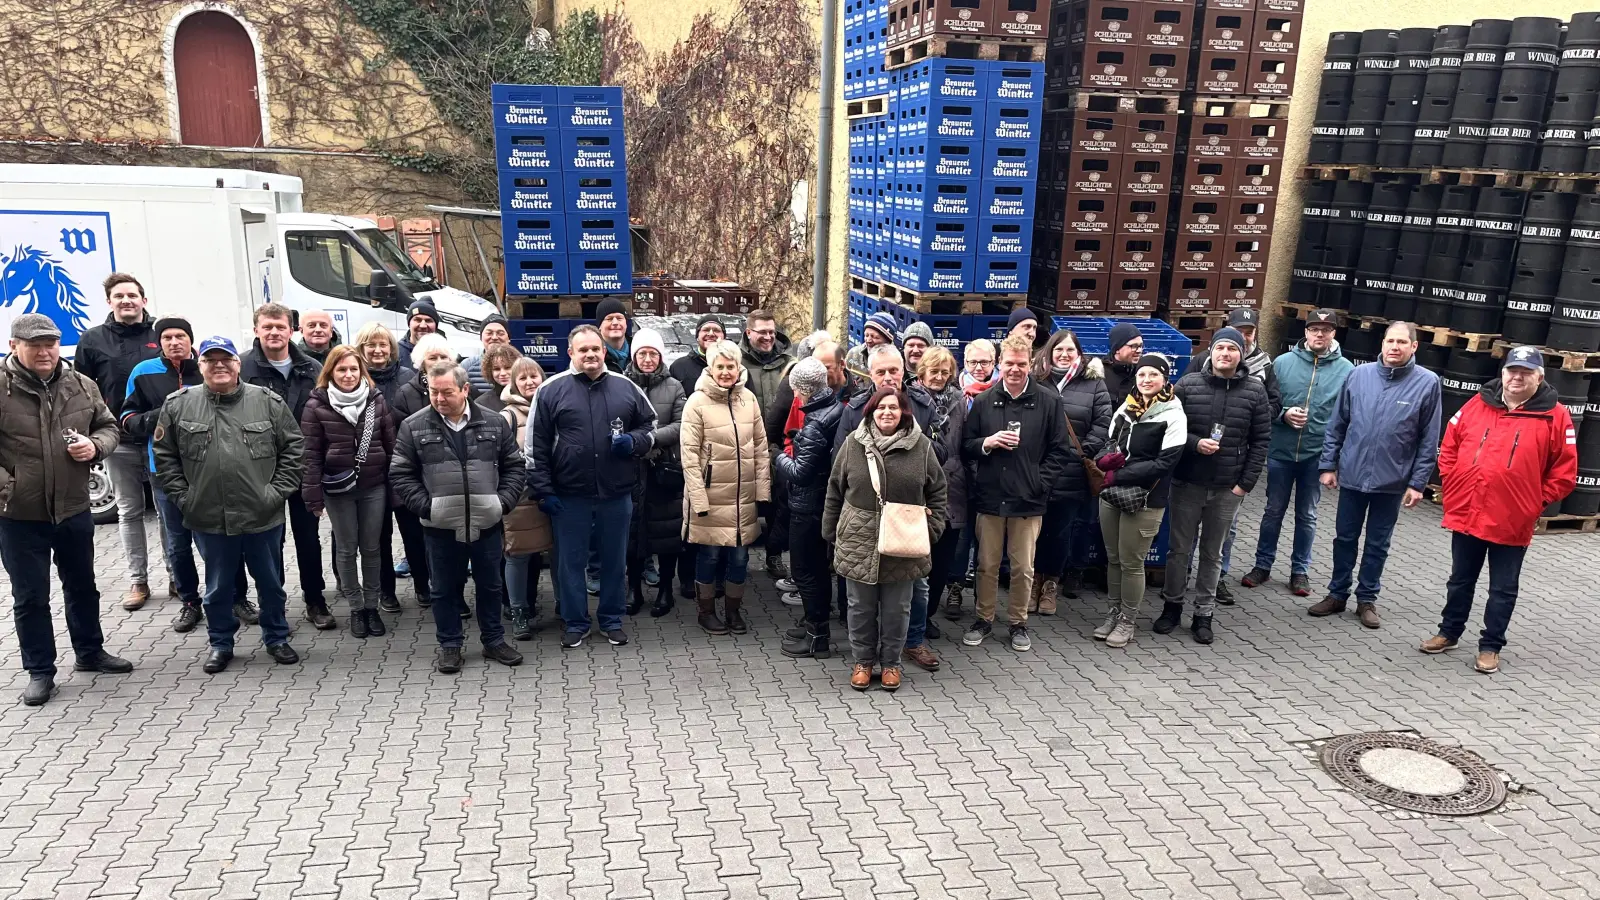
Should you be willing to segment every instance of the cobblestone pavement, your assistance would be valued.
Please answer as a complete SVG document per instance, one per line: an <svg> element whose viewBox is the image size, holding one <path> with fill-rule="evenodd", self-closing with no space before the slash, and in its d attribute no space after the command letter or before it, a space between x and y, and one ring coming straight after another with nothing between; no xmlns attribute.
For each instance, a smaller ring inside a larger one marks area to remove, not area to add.
<svg viewBox="0 0 1600 900"><path fill-rule="evenodd" d="M1470 671L1471 641L1453 654L1425 658L1414 647L1436 624L1449 549L1435 506L1404 513L1389 566L1382 631L1365 631L1352 616L1313 621L1277 581L1220 610L1214 647L1142 631L1126 653L1090 641L1098 600L1069 603L1063 616L1037 621L1033 652L934 641L946 667L935 675L913 670L899 694L848 691L843 663L787 660L777 649L789 616L762 575L748 636L707 638L682 603L671 619L633 621L634 644L561 651L549 619L518 670L486 664L473 647L459 677L432 673L433 637L401 583L406 610L388 638L360 641L295 620L300 666L273 666L250 630L235 666L219 677L201 674L204 630L181 637L167 630L175 600L129 614L115 605L124 574L114 527L98 531L108 648L138 662L133 676L63 674L60 697L38 710L14 702L24 683L8 616L0 629L0 653L10 675L0 710L0 898L469 897L1102 897L1114 898L1475 897L1592 898L1600 895L1600 663L1591 632L1600 536L1540 537L1529 555L1503 673L1487 678ZM1495 814L1460 821L1393 814L1340 790L1294 742L1379 729L1408 729L1477 751L1526 787ZM1261 501L1252 497L1241 518L1234 578L1248 568ZM1327 534L1322 535L1313 578L1326 581Z"/></svg>

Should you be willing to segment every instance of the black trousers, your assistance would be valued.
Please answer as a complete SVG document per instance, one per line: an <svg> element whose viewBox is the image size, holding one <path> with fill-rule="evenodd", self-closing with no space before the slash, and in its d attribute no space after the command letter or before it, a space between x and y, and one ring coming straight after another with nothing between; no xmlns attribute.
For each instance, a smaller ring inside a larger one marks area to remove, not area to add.
<svg viewBox="0 0 1600 900"><path fill-rule="evenodd" d="M289 522L293 537L302 593L306 603L325 603L325 585L319 529L320 520L310 512L300 494L296 492L288 498Z"/></svg>
<svg viewBox="0 0 1600 900"><path fill-rule="evenodd" d="M831 619L834 591L834 580L831 573L829 546L822 534L820 518L796 513L791 519L789 533L790 573L799 590L806 623L826 627Z"/></svg>
<svg viewBox="0 0 1600 900"><path fill-rule="evenodd" d="M394 512L395 521L401 535L404 550L410 565L415 595L421 602L431 602L428 554L424 528L418 518L406 510L397 508Z"/></svg>

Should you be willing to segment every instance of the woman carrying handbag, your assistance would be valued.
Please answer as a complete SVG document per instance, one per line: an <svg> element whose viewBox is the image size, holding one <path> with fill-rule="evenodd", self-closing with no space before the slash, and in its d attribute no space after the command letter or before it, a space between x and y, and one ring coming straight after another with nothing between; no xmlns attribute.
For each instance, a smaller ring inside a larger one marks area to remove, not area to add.
<svg viewBox="0 0 1600 900"><path fill-rule="evenodd" d="M858 691L870 688L875 665L882 667L881 682L884 690L895 691L902 682L901 660L908 630L914 583L932 570L931 549L946 528L947 480L930 442L913 418L909 398L901 389L881 388L867 402L861 424L840 446L830 475L822 524L823 536L835 547L834 568L846 580L848 633L854 660L850 686Z"/></svg>
<svg viewBox="0 0 1600 900"><path fill-rule="evenodd" d="M1031 374L1036 382L1055 391L1062 398L1072 459L1065 467L1047 505L1035 551L1034 589L1028 610L1048 617L1056 613L1058 596L1076 600L1093 537L1097 488L1087 466L1104 449L1115 404L1106 387L1101 360L1084 355L1076 335L1069 329L1056 330L1034 358Z"/></svg>

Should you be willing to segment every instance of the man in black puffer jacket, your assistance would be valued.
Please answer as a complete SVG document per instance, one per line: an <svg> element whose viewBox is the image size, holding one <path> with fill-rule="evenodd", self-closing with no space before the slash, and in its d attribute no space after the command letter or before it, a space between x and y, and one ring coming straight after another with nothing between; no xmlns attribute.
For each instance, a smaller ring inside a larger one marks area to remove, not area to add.
<svg viewBox="0 0 1600 900"><path fill-rule="evenodd" d="M783 449L775 455L774 466L778 483L787 491L790 523L791 574L800 592L805 622L788 633L782 647L785 656L819 658L830 656L830 617L833 606L833 588L827 543L822 534L822 518L837 433L845 409L828 383L828 371L820 360L812 357L793 365L787 380L795 396L800 399L805 422L793 438L792 455Z"/></svg>
<svg viewBox="0 0 1600 900"><path fill-rule="evenodd" d="M1200 563L1196 577L1196 597L1191 629L1197 643L1208 644L1212 642L1212 619L1216 602L1216 587L1221 569L1221 549L1241 500L1252 489L1264 469L1271 433L1270 398L1263 384L1241 366L1245 343L1243 336L1233 327L1223 327L1214 334L1210 349L1210 371L1187 373L1175 387L1189 423L1185 452L1174 471L1169 506L1170 540L1163 592L1164 609L1152 629L1162 635L1175 629L1183 609L1190 560L1198 534Z"/></svg>

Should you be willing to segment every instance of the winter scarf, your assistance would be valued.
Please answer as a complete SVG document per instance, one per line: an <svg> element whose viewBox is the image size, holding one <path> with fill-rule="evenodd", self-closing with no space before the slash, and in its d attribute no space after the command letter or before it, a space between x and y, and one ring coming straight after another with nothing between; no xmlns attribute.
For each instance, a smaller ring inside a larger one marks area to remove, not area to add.
<svg viewBox="0 0 1600 900"><path fill-rule="evenodd" d="M1129 394L1127 401L1127 411L1130 418L1137 421L1152 408L1157 404L1173 400L1174 396L1174 387L1170 383L1164 386L1154 397L1147 398L1136 390Z"/></svg>
<svg viewBox="0 0 1600 900"><path fill-rule="evenodd" d="M368 381L362 380L355 391L346 393L330 382L327 387L328 397L333 409L353 425L357 424L370 399L371 388Z"/></svg>

